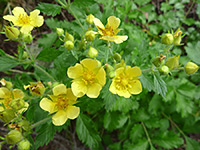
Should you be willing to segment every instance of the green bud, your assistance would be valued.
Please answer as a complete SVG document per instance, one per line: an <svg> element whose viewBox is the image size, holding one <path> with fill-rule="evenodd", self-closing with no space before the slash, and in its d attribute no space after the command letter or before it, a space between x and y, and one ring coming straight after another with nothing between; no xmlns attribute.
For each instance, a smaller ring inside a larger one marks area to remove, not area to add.
<svg viewBox="0 0 200 150"><path fill-rule="evenodd" d="M13 86L12 82L8 81L6 81L3 77L0 81L1 85L9 89L11 89Z"/></svg>
<svg viewBox="0 0 200 150"><path fill-rule="evenodd" d="M31 145L30 142L26 139L18 143L18 150L29 150Z"/></svg>
<svg viewBox="0 0 200 150"><path fill-rule="evenodd" d="M6 109L1 112L0 113L0 118L3 122L8 123L16 117L15 113L13 109Z"/></svg>
<svg viewBox="0 0 200 150"><path fill-rule="evenodd" d="M195 73L199 68L199 66L192 62L188 62L185 66L184 68L186 73L189 75Z"/></svg>
<svg viewBox="0 0 200 150"><path fill-rule="evenodd" d="M162 36L162 43L167 45L171 45L173 43L174 39L173 35L169 33L168 33Z"/></svg>
<svg viewBox="0 0 200 150"><path fill-rule="evenodd" d="M162 66L160 65L164 65L165 61L164 61L166 56L165 56L161 54L160 56L155 57L152 61L153 64L157 67Z"/></svg>
<svg viewBox="0 0 200 150"><path fill-rule="evenodd" d="M179 27L177 30L173 35L174 39L173 44L176 45L180 45L181 43L182 36L181 38L182 31L181 31Z"/></svg>
<svg viewBox="0 0 200 150"><path fill-rule="evenodd" d="M22 58L23 59L25 59L29 57L26 51L24 51Z"/></svg>
<svg viewBox="0 0 200 150"><path fill-rule="evenodd" d="M85 34L85 37L87 41L93 41L95 38L95 32L90 30L89 32L88 30Z"/></svg>
<svg viewBox="0 0 200 150"><path fill-rule="evenodd" d="M91 47L90 47L88 51L88 55L90 58L94 58L97 57L98 53L98 52L95 48Z"/></svg>
<svg viewBox="0 0 200 150"><path fill-rule="evenodd" d="M95 17L91 14L86 17L86 21L91 24L93 24L93 20Z"/></svg>
<svg viewBox="0 0 200 150"><path fill-rule="evenodd" d="M24 86L25 91L28 87L30 91L30 93L34 96L42 96L45 91L45 88L41 81L37 81L39 82L30 82L30 85L26 85L28 86L24 85Z"/></svg>
<svg viewBox="0 0 200 150"><path fill-rule="evenodd" d="M17 143L21 140L22 136L20 131L16 130L11 130L6 136L6 141L8 144L12 144L13 145Z"/></svg>
<svg viewBox="0 0 200 150"><path fill-rule="evenodd" d="M25 104L24 100L20 99L15 99L11 101L10 104L11 107L16 110L19 110L25 106Z"/></svg>
<svg viewBox="0 0 200 150"><path fill-rule="evenodd" d="M5 33L8 39L17 39L20 33L21 32L17 29L19 28L9 26L5 26Z"/></svg>
<svg viewBox="0 0 200 150"><path fill-rule="evenodd" d="M74 37L70 34L67 32L65 32L65 36L64 41L69 41L74 42Z"/></svg>
<svg viewBox="0 0 200 150"><path fill-rule="evenodd" d="M105 64L105 69L107 74L110 72L114 71L114 69L111 65L107 64Z"/></svg>
<svg viewBox="0 0 200 150"><path fill-rule="evenodd" d="M175 56L167 59L166 62L166 66L168 66L170 70L172 70L178 67L179 66L179 62L180 54L179 56Z"/></svg>
<svg viewBox="0 0 200 150"><path fill-rule="evenodd" d="M159 72L162 74L168 75L170 71L169 72L169 68L165 65L164 65L159 68Z"/></svg>
<svg viewBox="0 0 200 150"><path fill-rule="evenodd" d="M115 71L111 71L112 72L109 72L108 76L111 80L112 79L114 78L116 74L115 75Z"/></svg>
<svg viewBox="0 0 200 150"><path fill-rule="evenodd" d="M115 70L121 67L125 67L126 65L123 59L122 58L121 62L116 64L115 66Z"/></svg>
<svg viewBox="0 0 200 150"><path fill-rule="evenodd" d="M0 142L0 150L1 150L1 146L2 147Z"/></svg>
<svg viewBox="0 0 200 150"><path fill-rule="evenodd" d="M113 57L116 61L120 61L121 59L121 55L119 53L115 53L113 56Z"/></svg>
<svg viewBox="0 0 200 150"><path fill-rule="evenodd" d="M56 31L58 36L62 36L64 34L64 30L61 28L56 28Z"/></svg>
<svg viewBox="0 0 200 150"><path fill-rule="evenodd" d="M28 131L29 131L30 127L30 123L26 120L22 120L22 121L18 123L18 127L19 125L23 130Z"/></svg>
<svg viewBox="0 0 200 150"><path fill-rule="evenodd" d="M64 47L68 50L70 50L74 48L74 43L71 41L66 41L64 45Z"/></svg>
<svg viewBox="0 0 200 150"><path fill-rule="evenodd" d="M31 42L33 39L32 35L29 33L25 33L24 35L23 33L22 39L23 37L23 41L27 43L31 43Z"/></svg>

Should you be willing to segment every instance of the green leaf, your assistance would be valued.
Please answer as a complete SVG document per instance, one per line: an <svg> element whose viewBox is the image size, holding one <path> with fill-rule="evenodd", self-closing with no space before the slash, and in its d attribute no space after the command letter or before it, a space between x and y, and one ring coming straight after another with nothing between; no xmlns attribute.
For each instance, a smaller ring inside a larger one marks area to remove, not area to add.
<svg viewBox="0 0 200 150"><path fill-rule="evenodd" d="M165 132L161 132L159 136L157 137L152 139L152 141L154 144L158 144L157 145L167 149L172 149L177 148L184 143L184 140L178 136L178 135L171 131L167 131Z"/></svg>
<svg viewBox="0 0 200 150"><path fill-rule="evenodd" d="M195 92L196 87L193 83L187 80L186 83L180 85L177 89L178 93L179 93L185 96L186 97L190 98L190 99L194 98L196 91Z"/></svg>
<svg viewBox="0 0 200 150"><path fill-rule="evenodd" d="M20 64L21 63L16 60L5 56L1 56L0 59L0 71L6 71Z"/></svg>
<svg viewBox="0 0 200 150"><path fill-rule="evenodd" d="M77 118L76 125L76 131L79 138L79 139L92 149L93 148L98 147L99 145L99 141L100 143L101 139L99 135L94 126L94 124L92 120L87 116L83 114L79 114L81 115Z"/></svg>
<svg viewBox="0 0 200 150"><path fill-rule="evenodd" d="M123 147L124 150L147 150L148 146L148 141L145 139L143 139L141 140L135 144L131 143L127 140L124 142Z"/></svg>
<svg viewBox="0 0 200 150"><path fill-rule="evenodd" d="M48 18L50 19L46 19L45 22L49 28L56 30L54 29L59 28L70 29L71 27L71 26L70 22L66 21L67 20L59 21L61 20L57 21L59 20L52 18Z"/></svg>
<svg viewBox="0 0 200 150"><path fill-rule="evenodd" d="M199 51L200 47L200 41L196 42L198 43L188 43L188 44L185 48L189 58L193 60L192 61L196 62L196 63L200 64L200 58L199 60L200 56L200 49Z"/></svg>
<svg viewBox="0 0 200 150"><path fill-rule="evenodd" d="M144 132L144 130L141 124L135 124L132 128L130 132L130 138L132 141L133 142L139 141L137 140L139 139L143 136Z"/></svg>
<svg viewBox="0 0 200 150"><path fill-rule="evenodd" d="M48 61L49 62L53 60L62 53L64 52L59 50L54 47L50 48L45 48L41 51L37 57L38 60Z"/></svg>
<svg viewBox="0 0 200 150"><path fill-rule="evenodd" d="M148 91L152 91L154 88L153 78L149 76L146 74L142 74L140 79L144 88L148 89Z"/></svg>
<svg viewBox="0 0 200 150"><path fill-rule="evenodd" d="M53 17L57 15L58 14L60 14L61 8L61 6L55 4L45 3L39 3L37 7L36 8L40 10L42 12L48 16L52 15Z"/></svg>
<svg viewBox="0 0 200 150"><path fill-rule="evenodd" d="M45 34L43 38L38 39L38 43L40 47L41 45L43 48L47 48L51 47L56 40L57 38L57 34L52 32L53 33Z"/></svg>
<svg viewBox="0 0 200 150"><path fill-rule="evenodd" d="M186 19L182 22L189 26L193 25L195 22L196 21L192 18L188 18Z"/></svg>
<svg viewBox="0 0 200 150"><path fill-rule="evenodd" d="M94 0L74 0L72 4L78 6L79 8L82 7L87 7L96 3L96 1Z"/></svg>
<svg viewBox="0 0 200 150"><path fill-rule="evenodd" d="M163 108L162 105L161 96L160 96L156 94L155 93L149 104L149 108L148 109L149 113L156 115L159 111L157 111Z"/></svg>
<svg viewBox="0 0 200 150"><path fill-rule="evenodd" d="M1 48L0 50L0 55L3 56L5 55L5 53Z"/></svg>
<svg viewBox="0 0 200 150"><path fill-rule="evenodd" d="M186 138L186 150L199 150L200 148L200 143L197 141L191 138L187 137Z"/></svg>
<svg viewBox="0 0 200 150"><path fill-rule="evenodd" d="M167 90L166 84L162 79L160 76L161 75L155 74L154 75L154 81L155 91L163 97L165 97Z"/></svg>

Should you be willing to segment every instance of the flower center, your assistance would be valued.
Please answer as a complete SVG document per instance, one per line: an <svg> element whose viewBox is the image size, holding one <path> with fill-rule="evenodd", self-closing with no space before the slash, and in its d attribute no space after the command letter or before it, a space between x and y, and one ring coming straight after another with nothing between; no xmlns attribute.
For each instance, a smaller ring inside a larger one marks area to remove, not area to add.
<svg viewBox="0 0 200 150"><path fill-rule="evenodd" d="M10 97L8 98L6 98L4 102L4 106L7 108L11 108L10 105L11 100L12 102L12 98Z"/></svg>
<svg viewBox="0 0 200 150"><path fill-rule="evenodd" d="M86 84L86 85L91 84L92 84L96 81L95 80L96 75L91 71L88 71L88 70L84 72L83 75L83 79Z"/></svg>
<svg viewBox="0 0 200 150"><path fill-rule="evenodd" d="M116 87L118 90L124 90L128 88L130 88L131 85L129 83L129 79L123 74L119 75L121 76L116 77L115 81Z"/></svg>
<svg viewBox="0 0 200 150"><path fill-rule="evenodd" d="M19 15L18 19L20 24L25 25L30 23L30 17L26 14L19 14Z"/></svg>
<svg viewBox="0 0 200 150"><path fill-rule="evenodd" d="M69 99L67 97L63 95L59 95L56 103L56 108L57 106L58 110L62 110L67 108Z"/></svg>
<svg viewBox="0 0 200 150"><path fill-rule="evenodd" d="M104 31L103 32L104 36L108 36L106 35L110 36L114 36L115 34L115 33L111 27L106 27Z"/></svg>

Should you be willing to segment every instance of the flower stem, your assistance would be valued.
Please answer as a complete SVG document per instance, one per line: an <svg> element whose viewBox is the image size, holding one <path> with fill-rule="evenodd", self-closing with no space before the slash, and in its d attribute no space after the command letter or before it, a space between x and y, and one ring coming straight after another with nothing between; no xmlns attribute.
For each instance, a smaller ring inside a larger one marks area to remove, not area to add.
<svg viewBox="0 0 200 150"><path fill-rule="evenodd" d="M147 72L151 71L151 68L147 68L149 69L143 69L142 72Z"/></svg>
<svg viewBox="0 0 200 150"><path fill-rule="evenodd" d="M153 147L150 137L146 128L143 122L141 122L142 125L144 129L146 135L151 148L153 148Z"/></svg>
<svg viewBox="0 0 200 150"><path fill-rule="evenodd" d="M36 123L31 125L31 129L35 128L35 127L44 123L51 119L51 117L47 117L49 118L46 118L37 122Z"/></svg>

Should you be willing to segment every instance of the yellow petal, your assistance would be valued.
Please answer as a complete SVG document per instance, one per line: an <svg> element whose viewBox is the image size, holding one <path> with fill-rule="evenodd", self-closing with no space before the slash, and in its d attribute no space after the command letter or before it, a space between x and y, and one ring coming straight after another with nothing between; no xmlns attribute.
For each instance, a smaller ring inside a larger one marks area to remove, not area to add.
<svg viewBox="0 0 200 150"><path fill-rule="evenodd" d="M142 86L140 81L138 80L133 80L131 84L131 88L129 90L130 93L133 94L138 94L142 92Z"/></svg>
<svg viewBox="0 0 200 150"><path fill-rule="evenodd" d="M106 74L103 68L104 67L101 67L98 72L96 76L96 80L97 79L99 84L102 86L104 86L106 82Z"/></svg>
<svg viewBox="0 0 200 150"><path fill-rule="evenodd" d="M109 91L114 94L117 94L116 90L117 92L116 86L114 81L113 80L109 88Z"/></svg>
<svg viewBox="0 0 200 150"><path fill-rule="evenodd" d="M54 116L53 114L52 121L54 125L59 126L63 125L67 120L68 119L67 112L63 110L59 110Z"/></svg>
<svg viewBox="0 0 200 150"><path fill-rule="evenodd" d="M14 16L18 18L20 14L26 14L26 13L22 7L15 7L12 11L12 12L14 15Z"/></svg>
<svg viewBox="0 0 200 150"><path fill-rule="evenodd" d="M40 102L40 107L44 110L49 112L50 114L55 112L56 110L55 105L56 104L47 98L43 98Z"/></svg>
<svg viewBox="0 0 200 150"><path fill-rule="evenodd" d="M31 30L32 32L33 26L31 25L25 25L21 27L20 31L23 33L29 33Z"/></svg>
<svg viewBox="0 0 200 150"><path fill-rule="evenodd" d="M120 19L115 17L116 16L110 16L107 20L109 26L113 29L117 29L119 27L120 23Z"/></svg>
<svg viewBox="0 0 200 150"><path fill-rule="evenodd" d="M25 104L23 108L18 111L18 113L22 113L26 111L28 109L29 105L26 101Z"/></svg>
<svg viewBox="0 0 200 150"><path fill-rule="evenodd" d="M121 68L117 68L115 71L116 75L117 76L115 77L120 76L120 74L124 74L125 68L126 67L119 67Z"/></svg>
<svg viewBox="0 0 200 150"><path fill-rule="evenodd" d="M88 59L85 59L80 62L83 66L89 70L95 70L98 66L98 62L95 60L87 58Z"/></svg>
<svg viewBox="0 0 200 150"><path fill-rule="evenodd" d="M127 40L128 36L114 36L114 40L115 38L114 42L117 44L123 43L122 42Z"/></svg>
<svg viewBox="0 0 200 150"><path fill-rule="evenodd" d="M65 85L64 84L60 84L56 86L53 88L53 95L57 96L62 94L66 94L67 93L67 89Z"/></svg>
<svg viewBox="0 0 200 150"><path fill-rule="evenodd" d="M80 113L80 108L75 106L68 106L66 111L67 113L67 117L70 119L74 119L78 117Z"/></svg>
<svg viewBox="0 0 200 150"><path fill-rule="evenodd" d="M21 99L25 98L23 97L25 96L23 91L19 89L14 89L12 92L14 99L20 98Z"/></svg>
<svg viewBox="0 0 200 150"><path fill-rule="evenodd" d="M81 75L82 77L83 72L83 68L82 65L81 65L77 63L76 65L68 68L67 74L69 77L70 78L74 78L72 79L79 78Z"/></svg>
<svg viewBox="0 0 200 150"><path fill-rule="evenodd" d="M108 41L114 42L115 40L114 36L103 36L99 39L102 39Z"/></svg>
<svg viewBox="0 0 200 150"><path fill-rule="evenodd" d="M4 19L10 21L12 21L15 26L17 22L17 18L15 16L9 15L5 15L7 16L3 16Z"/></svg>
<svg viewBox="0 0 200 150"><path fill-rule="evenodd" d="M101 29L104 30L105 28L101 21L97 18L94 18L93 20L96 27Z"/></svg>
<svg viewBox="0 0 200 150"><path fill-rule="evenodd" d="M69 100L76 101L77 98L73 93L71 89L72 88L67 88L67 95L66 96Z"/></svg>
<svg viewBox="0 0 200 150"><path fill-rule="evenodd" d="M11 92L6 88L5 87L1 87L0 90L0 98L5 99L3 98L11 97Z"/></svg>
<svg viewBox="0 0 200 150"><path fill-rule="evenodd" d="M44 21L44 20L43 16L38 15L40 14L40 11L39 10L35 10L31 12L30 15L31 25L33 25L35 27L39 27L43 25Z"/></svg>
<svg viewBox="0 0 200 150"><path fill-rule="evenodd" d="M120 96L122 96L126 98L128 98L132 95L128 92L130 91L124 90L117 90L117 94Z"/></svg>
<svg viewBox="0 0 200 150"><path fill-rule="evenodd" d="M1 105L0 107L0 111L1 113L4 109Z"/></svg>
<svg viewBox="0 0 200 150"><path fill-rule="evenodd" d="M102 86L100 84L96 83L93 84L89 86L88 87L88 91L87 89L86 95L91 98L97 98L99 95L102 88Z"/></svg>
<svg viewBox="0 0 200 150"><path fill-rule="evenodd" d="M131 67L133 68L126 69L126 71L125 72L128 77L136 77L140 76L142 72L141 71L139 67Z"/></svg>
<svg viewBox="0 0 200 150"><path fill-rule="evenodd" d="M82 97L84 94L85 96L85 94L87 90L87 86L84 84L86 83L80 80L76 80L74 81L73 82L71 85L72 90L73 94L77 97Z"/></svg>

